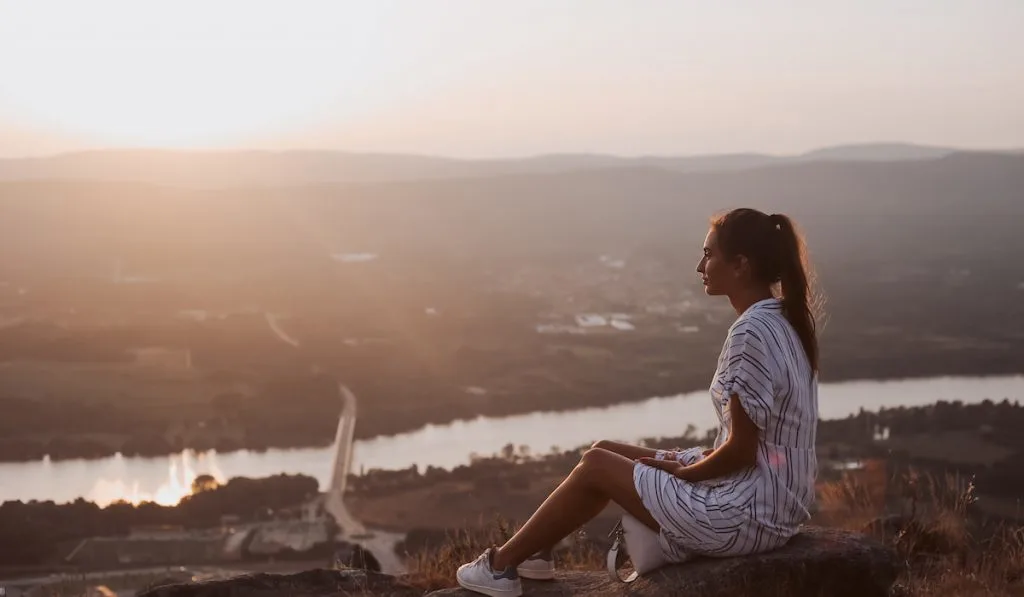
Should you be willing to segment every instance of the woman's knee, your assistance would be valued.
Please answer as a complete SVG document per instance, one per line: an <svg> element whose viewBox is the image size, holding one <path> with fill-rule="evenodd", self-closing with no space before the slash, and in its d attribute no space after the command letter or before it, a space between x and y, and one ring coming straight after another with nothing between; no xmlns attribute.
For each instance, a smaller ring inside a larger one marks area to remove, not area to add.
<svg viewBox="0 0 1024 597"><path fill-rule="evenodd" d="M603 439L595 442L591 445L591 449L601 449L610 450L614 443L609 440Z"/></svg>
<svg viewBox="0 0 1024 597"><path fill-rule="evenodd" d="M600 447L592 447L584 452L579 462L576 467L576 472L580 474L589 475L594 473L600 470L602 466L601 462L606 462L606 460L612 453L605 449Z"/></svg>
<svg viewBox="0 0 1024 597"><path fill-rule="evenodd" d="M618 468L619 462L625 460L624 457L612 451L602 448L592 448L585 451L580 461L577 465L576 469L578 473L590 478L607 475L614 468Z"/></svg>
<svg viewBox="0 0 1024 597"><path fill-rule="evenodd" d="M624 456L602 448L591 448L585 452L572 474L578 482L603 495L618 502L625 493L635 492L633 477L634 473L634 463Z"/></svg>
<svg viewBox="0 0 1024 597"><path fill-rule="evenodd" d="M579 465L585 465L590 466L594 464L603 457L601 454L609 452L604 448L598 446L596 444L583 452Z"/></svg>

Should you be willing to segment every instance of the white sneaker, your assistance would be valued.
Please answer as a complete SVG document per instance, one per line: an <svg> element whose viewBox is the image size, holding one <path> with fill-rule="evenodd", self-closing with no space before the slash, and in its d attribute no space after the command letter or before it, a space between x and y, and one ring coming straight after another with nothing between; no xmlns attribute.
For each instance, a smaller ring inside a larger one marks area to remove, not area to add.
<svg viewBox="0 0 1024 597"><path fill-rule="evenodd" d="M489 548L475 560L459 567L456 575L458 584L465 589L493 597L520 597L522 593L522 585L515 568L510 567L500 573L495 573L491 567L491 560L493 548Z"/></svg>
<svg viewBox="0 0 1024 597"><path fill-rule="evenodd" d="M552 550L543 550L531 556L517 567L517 571L520 577L533 580L554 580L555 572Z"/></svg>

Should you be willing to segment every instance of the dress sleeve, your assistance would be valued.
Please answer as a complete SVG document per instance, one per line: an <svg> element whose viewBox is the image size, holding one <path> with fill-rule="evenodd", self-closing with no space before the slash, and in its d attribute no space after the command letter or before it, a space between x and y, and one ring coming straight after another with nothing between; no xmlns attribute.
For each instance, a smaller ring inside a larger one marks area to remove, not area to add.
<svg viewBox="0 0 1024 597"><path fill-rule="evenodd" d="M766 429L774 401L774 372L775 365L764 336L766 332L758 329L749 322L743 322L731 331L727 344L722 382L725 396L729 400L733 394L737 395L743 409L761 432Z"/></svg>

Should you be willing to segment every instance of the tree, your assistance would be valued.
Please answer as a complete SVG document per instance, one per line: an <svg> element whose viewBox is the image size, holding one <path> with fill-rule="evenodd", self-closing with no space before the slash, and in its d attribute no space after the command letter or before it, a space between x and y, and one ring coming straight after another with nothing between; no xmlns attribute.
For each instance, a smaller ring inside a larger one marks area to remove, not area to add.
<svg viewBox="0 0 1024 597"><path fill-rule="evenodd" d="M197 494L206 491L216 490L219 485L217 481L212 475L206 474L202 474L195 478L192 483L192 494Z"/></svg>

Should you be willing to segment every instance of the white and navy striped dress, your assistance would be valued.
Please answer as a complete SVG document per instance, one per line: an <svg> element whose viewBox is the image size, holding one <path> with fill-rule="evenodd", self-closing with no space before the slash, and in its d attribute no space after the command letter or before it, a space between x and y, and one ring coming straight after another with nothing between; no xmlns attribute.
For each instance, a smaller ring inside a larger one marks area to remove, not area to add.
<svg viewBox="0 0 1024 597"><path fill-rule="evenodd" d="M661 528L660 541L668 559L683 562L689 555L732 556L761 552L781 546L809 519L817 470L815 442L818 417L817 382L796 332L783 315L779 299L766 299L751 306L731 325L710 390L720 424L714 447L720 447L727 440L730 427L729 400L734 393L759 431L756 465L728 476L695 483L685 481L659 469L638 463L634 468L634 485L643 503ZM659 452L658 458L675 458L689 465L701 458L701 448L677 452Z"/></svg>

